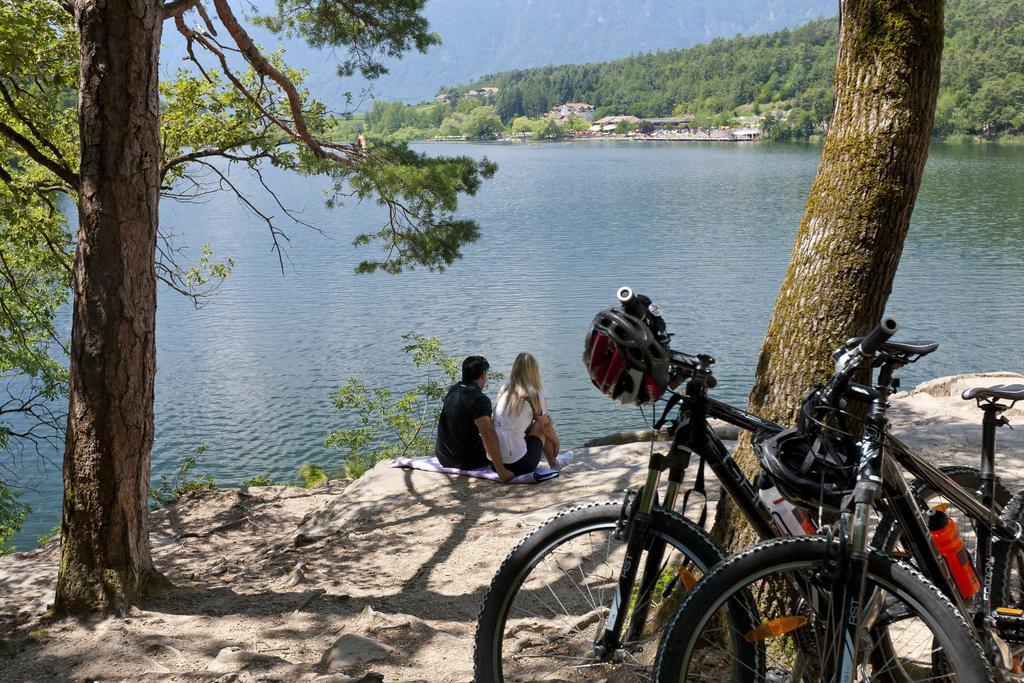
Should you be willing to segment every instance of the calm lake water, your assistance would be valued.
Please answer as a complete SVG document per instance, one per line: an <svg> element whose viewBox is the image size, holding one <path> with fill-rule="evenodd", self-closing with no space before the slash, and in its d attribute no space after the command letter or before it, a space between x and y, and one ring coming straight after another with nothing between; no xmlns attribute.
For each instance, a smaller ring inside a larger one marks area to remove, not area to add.
<svg viewBox="0 0 1024 683"><path fill-rule="evenodd" d="M718 397L743 403L750 387L758 349L783 275L821 150L816 146L748 144L593 143L516 145L422 144L428 153L486 156L499 163L499 172L460 212L479 221L483 237L464 251L464 258L444 273L354 276L353 266L376 253L351 247L353 235L382 226L381 209L368 204L325 210L319 181L287 175L271 176L283 199L326 233L288 225L290 261L282 274L265 227L226 192L201 205L162 204L162 222L194 256L207 241L217 256L235 258L236 268L217 296L199 311L173 292L162 291L159 301L154 475L168 474L201 444L209 447L196 469L229 486L258 473L294 480L297 467L307 461L337 467L340 453L323 448L324 434L347 423L331 405L330 396L349 376L398 391L420 381L403 352L401 334L413 331L441 338L451 355L484 354L506 374L516 353L525 350L538 356L555 422L567 446L620 429L643 427L640 412L613 404L591 387L579 359L584 335L595 312L614 303L615 288L627 283L661 304L678 348L717 356ZM944 373L1024 369L1024 306L1019 292L1024 272L1024 148L933 146L888 312L899 319L907 337L940 340L942 349L903 374L905 387ZM59 520L60 476L56 469L32 466L21 473L34 488L25 495L36 511L15 541L24 550ZM252 191L269 213L281 214L240 169L231 179Z"/></svg>

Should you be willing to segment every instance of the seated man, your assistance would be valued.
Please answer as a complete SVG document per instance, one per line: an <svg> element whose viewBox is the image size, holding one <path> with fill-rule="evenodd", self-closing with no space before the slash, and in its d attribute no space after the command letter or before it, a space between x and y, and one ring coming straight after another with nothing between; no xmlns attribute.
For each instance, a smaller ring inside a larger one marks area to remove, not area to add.
<svg viewBox="0 0 1024 683"><path fill-rule="evenodd" d="M492 408L490 399L483 393L489 367L487 360L481 356L468 356L462 364L462 381L452 386L445 397L438 424L436 440L436 455L442 466L463 469L478 469L487 466L489 458L502 481L506 482L513 478L513 473L504 466L500 453L497 434L492 423Z"/></svg>

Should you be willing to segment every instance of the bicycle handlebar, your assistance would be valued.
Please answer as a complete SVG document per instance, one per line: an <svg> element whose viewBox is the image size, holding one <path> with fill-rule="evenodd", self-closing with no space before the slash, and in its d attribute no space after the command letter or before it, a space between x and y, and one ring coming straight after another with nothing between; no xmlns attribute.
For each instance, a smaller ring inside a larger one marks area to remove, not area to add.
<svg viewBox="0 0 1024 683"><path fill-rule="evenodd" d="M619 288L616 295L622 305L625 312L642 320L645 316L650 303L650 299L642 295L636 294L632 288L628 286L624 286Z"/></svg>
<svg viewBox="0 0 1024 683"><path fill-rule="evenodd" d="M845 352L838 358L836 371L818 394L826 403L830 403L840 389L845 390L845 385L857 370L867 362L871 362L882 345L892 337L899 328L898 322L890 316L886 316L863 338L858 346ZM812 396L807 400L813 400Z"/></svg>
<svg viewBox="0 0 1024 683"><path fill-rule="evenodd" d="M894 318L887 316L880 321L861 341L858 348L862 356L872 356L880 349L882 345L892 337L899 328L897 321Z"/></svg>

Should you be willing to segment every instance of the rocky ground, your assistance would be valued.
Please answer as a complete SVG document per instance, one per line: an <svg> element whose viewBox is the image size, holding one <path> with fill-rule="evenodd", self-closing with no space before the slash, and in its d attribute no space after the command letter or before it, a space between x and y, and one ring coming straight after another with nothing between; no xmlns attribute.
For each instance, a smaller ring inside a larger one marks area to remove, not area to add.
<svg viewBox="0 0 1024 683"><path fill-rule="evenodd" d="M479 480L392 469L385 462L348 487L336 482L313 490L273 487L203 492L155 512L151 518L154 562L177 587L120 618L51 621L45 617L52 595L59 549L53 545L0 559L0 681L104 680L233 681L266 680L392 680L471 681L472 637L484 590L503 558L529 530L563 508L584 501L620 498L623 488L640 484L651 444L634 443L577 449L577 459L557 479L534 486L505 486ZM898 396L891 414L901 437L937 462L977 465L981 413L958 395L967 385L1024 382L1020 374L941 378ZM1024 430L1000 430L997 469L1012 489L1024 486ZM1006 414L1024 426L1024 409Z"/></svg>

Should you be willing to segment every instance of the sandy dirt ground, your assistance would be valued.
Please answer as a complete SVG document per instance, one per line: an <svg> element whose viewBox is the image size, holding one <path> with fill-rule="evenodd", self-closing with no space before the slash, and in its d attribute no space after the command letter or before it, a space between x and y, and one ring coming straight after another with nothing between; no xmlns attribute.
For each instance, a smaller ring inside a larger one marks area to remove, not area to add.
<svg viewBox="0 0 1024 683"><path fill-rule="evenodd" d="M0 681L109 680L197 681L324 680L471 681L474 623L487 585L504 557L531 529L564 508L586 501L620 499L624 488L641 484L650 444L643 443L576 449L577 459L556 479L534 486L506 486L478 480L394 469L383 463L347 487L337 482L313 490L273 487L203 492L151 514L153 561L176 587L136 608L125 618L50 621L45 616L51 602L59 552L55 544L0 559ZM898 397L891 412L897 435L938 463L977 465L981 412L958 396L963 387L1024 381L1019 374L941 378ZM998 472L1013 490L1024 486L1024 429L999 432ZM1007 413L1010 420L1024 426L1024 409Z"/></svg>

